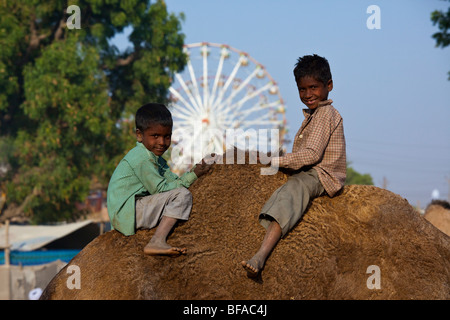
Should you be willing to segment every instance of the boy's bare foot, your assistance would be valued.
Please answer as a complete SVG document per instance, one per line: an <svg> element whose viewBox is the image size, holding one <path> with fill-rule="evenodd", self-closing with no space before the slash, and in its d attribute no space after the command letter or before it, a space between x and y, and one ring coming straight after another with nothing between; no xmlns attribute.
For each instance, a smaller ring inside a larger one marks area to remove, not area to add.
<svg viewBox="0 0 450 320"><path fill-rule="evenodd" d="M269 225L267 231L260 248L258 251L250 260L241 262L242 265L247 272L247 276L251 278L258 278L261 272L265 265L267 259L269 255L276 245L280 239L282 235L282 230L280 226L277 221L273 220Z"/></svg>
<svg viewBox="0 0 450 320"><path fill-rule="evenodd" d="M162 244L149 242L144 248L144 253L150 255L159 255L178 256L186 253L186 248L181 248L173 247L167 244Z"/></svg>
<svg viewBox="0 0 450 320"><path fill-rule="evenodd" d="M257 278L260 273L262 269L262 267L260 261L254 258L253 258L248 261L242 261L241 263L243 267L247 272L247 276L250 278Z"/></svg>

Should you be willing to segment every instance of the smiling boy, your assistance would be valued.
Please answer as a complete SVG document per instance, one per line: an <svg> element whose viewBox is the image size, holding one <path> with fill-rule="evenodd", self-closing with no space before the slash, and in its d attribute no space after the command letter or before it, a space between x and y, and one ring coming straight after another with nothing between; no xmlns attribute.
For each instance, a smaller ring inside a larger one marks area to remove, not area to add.
<svg viewBox="0 0 450 320"><path fill-rule="evenodd" d="M151 255L166 255L175 256L186 253L186 248L172 247L165 241L178 220L188 220L192 206L192 196L187 188L200 176L207 173L211 167L203 160L189 172L184 173L180 177L171 171L167 163L162 156L165 152L170 147L173 123L171 115L166 106L162 104L151 103L143 106L136 112L136 133L137 141L136 146L127 153L117 166L110 180L107 195L107 207L112 227L127 236L135 233L136 229L144 228L146 229L157 228L151 240L144 248L144 253Z"/></svg>
<svg viewBox="0 0 450 320"><path fill-rule="evenodd" d="M267 230L259 250L250 260L241 262L249 277L257 277L265 266L266 260L281 238L285 236L299 221L313 198L326 194L332 198L344 185L346 177L346 158L345 141L342 118L337 110L331 104L333 100L328 100L328 94L333 88L333 83L330 68L327 60L317 55L308 55L298 59L294 73L300 99L308 108L303 110L304 119L300 128L295 137L292 153L279 157L272 157L271 166L287 169L290 175L286 183L274 192L262 209L259 218L260 222Z"/></svg>

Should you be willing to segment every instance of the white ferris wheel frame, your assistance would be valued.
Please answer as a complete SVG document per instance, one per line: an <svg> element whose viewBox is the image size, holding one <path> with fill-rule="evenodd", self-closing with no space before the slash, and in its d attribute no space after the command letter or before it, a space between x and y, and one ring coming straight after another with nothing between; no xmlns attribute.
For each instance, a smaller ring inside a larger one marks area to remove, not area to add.
<svg viewBox="0 0 450 320"><path fill-rule="evenodd" d="M224 151L223 134L229 129L240 129L244 131L254 128L278 129L277 144L283 146L287 139L287 125L284 102L280 94L277 84L268 72L265 67L245 52L224 44L203 42L184 45L184 52L188 55L187 64L187 81L181 73L176 73L174 81L180 87L176 89L173 85L168 89L171 95L169 106L174 119L174 132L179 132L173 136L174 145L180 147L185 158L191 158L190 162L183 161L187 164L194 164L208 153ZM212 48L215 52L220 48L220 55L214 74L210 75L208 59ZM196 74L191 55L192 50L199 50L201 57L199 64L202 70L200 78ZM232 54L237 61L234 65L229 64L229 74L225 74L225 63ZM204 131L209 129L209 147L205 149L203 145L205 141ZM185 151L194 149L199 143L203 146L192 153ZM249 65L254 68L245 73L241 71ZM262 80L266 78L265 83L260 84ZM257 86L253 84L259 82Z"/></svg>

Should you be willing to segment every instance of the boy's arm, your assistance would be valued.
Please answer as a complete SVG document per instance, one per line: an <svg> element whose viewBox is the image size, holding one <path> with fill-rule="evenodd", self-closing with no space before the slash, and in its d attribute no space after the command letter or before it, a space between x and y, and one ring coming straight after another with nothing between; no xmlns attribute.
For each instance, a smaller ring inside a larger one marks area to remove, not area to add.
<svg viewBox="0 0 450 320"><path fill-rule="evenodd" d="M204 157L200 162L194 165L190 171L183 174L180 178L183 178L185 175L194 173L197 178L210 172L212 164L215 163L216 159L217 159L217 155L213 153ZM178 175L174 174L176 173L171 172L169 167L167 167L168 171L167 169L165 176L169 178L170 180L179 179Z"/></svg>
<svg viewBox="0 0 450 320"><path fill-rule="evenodd" d="M321 161L322 158L331 136L335 129L343 119L337 120L337 125L333 125L336 121L327 112L323 117L315 118L314 125L306 140L302 143L299 151L294 153L289 153L281 157L276 157L272 158L271 165L277 167L287 168L297 170L305 166L314 165ZM314 123L310 123L311 126Z"/></svg>
<svg viewBox="0 0 450 320"><path fill-rule="evenodd" d="M166 174L165 176L161 176L158 171L158 165L154 162L149 159L142 162L139 166L134 169L136 174L142 183L145 188L150 194L154 194L175 189L180 187L184 187L188 188L198 177L192 172L187 172L180 177L176 176L174 173L170 172L170 179L167 179Z"/></svg>

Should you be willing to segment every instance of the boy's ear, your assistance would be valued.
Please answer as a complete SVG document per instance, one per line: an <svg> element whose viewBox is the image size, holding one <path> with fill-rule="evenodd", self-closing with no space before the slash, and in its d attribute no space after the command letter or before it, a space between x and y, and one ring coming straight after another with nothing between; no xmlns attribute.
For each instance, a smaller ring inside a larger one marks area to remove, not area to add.
<svg viewBox="0 0 450 320"><path fill-rule="evenodd" d="M333 83L332 79L330 79L327 84L327 86L328 92L332 91L333 87Z"/></svg>
<svg viewBox="0 0 450 320"><path fill-rule="evenodd" d="M136 129L136 137L138 142L142 142L143 139L141 130L140 129Z"/></svg>

